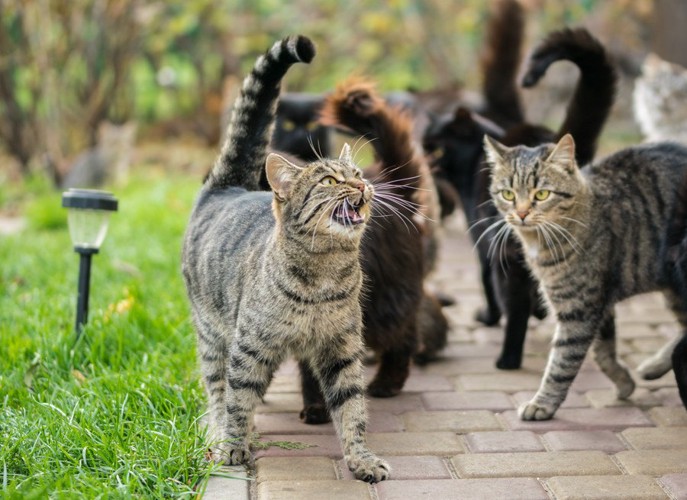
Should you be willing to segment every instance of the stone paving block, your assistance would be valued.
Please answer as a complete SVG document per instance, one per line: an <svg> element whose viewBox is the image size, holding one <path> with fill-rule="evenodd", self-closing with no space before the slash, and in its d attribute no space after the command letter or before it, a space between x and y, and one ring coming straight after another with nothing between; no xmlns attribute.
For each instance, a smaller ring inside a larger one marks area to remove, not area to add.
<svg viewBox="0 0 687 500"><path fill-rule="evenodd" d="M501 430L501 425L492 412L486 411L416 411L404 413L402 417L407 431L450 431L460 433L491 430Z"/></svg>
<svg viewBox="0 0 687 500"><path fill-rule="evenodd" d="M442 355L442 358L421 368L425 372L449 377L462 374L477 373L487 373L492 372L495 368L495 358L487 357L466 358L458 360L451 358L447 358Z"/></svg>
<svg viewBox="0 0 687 500"><path fill-rule="evenodd" d="M322 480L310 481L297 480L289 481L266 481L259 484L257 490L259 500L321 500L325 498L329 500L359 500L372 499L371 486L361 481Z"/></svg>
<svg viewBox="0 0 687 500"><path fill-rule="evenodd" d="M631 428L626 430L621 433L622 437L635 449L639 450L660 449L687 449L687 427L660 427L656 428ZM687 462L684 467L687 471Z"/></svg>
<svg viewBox="0 0 687 500"><path fill-rule="evenodd" d="M659 481L663 486L666 491L670 494L672 499L679 500L687 500L687 472L685 473L669 474L661 477Z"/></svg>
<svg viewBox="0 0 687 500"><path fill-rule="evenodd" d="M328 434L333 435L335 432L332 424L328 423L319 425L311 425L303 423L299 418L299 414L294 412L282 413L257 413L254 417L254 431L262 435L269 434Z"/></svg>
<svg viewBox="0 0 687 500"><path fill-rule="evenodd" d="M618 399L616 395L615 389L603 389L586 391L585 395L592 407L597 408L627 406L635 406L643 408L647 408L661 404L661 402L654 393L645 388L637 387L629 399L623 400Z"/></svg>
<svg viewBox="0 0 687 500"><path fill-rule="evenodd" d="M268 391L264 398L264 402L258 405L256 409L256 413L261 413L274 412L279 413L290 412L298 415L303 408L303 404L301 395L297 393L276 393Z"/></svg>
<svg viewBox="0 0 687 500"><path fill-rule="evenodd" d="M623 407L619 408L583 409L566 409L562 408L557 411L553 419L544 421L524 421L519 418L516 411L507 411L498 415L503 421L507 429L516 430L530 430L534 432L544 432L558 430L622 430L628 427L637 426L652 426L651 422L640 409L632 407Z"/></svg>
<svg viewBox="0 0 687 500"><path fill-rule="evenodd" d="M592 370L581 370L577 375L570 389L572 391L583 392L594 389L614 389L615 385L598 369Z"/></svg>
<svg viewBox="0 0 687 500"><path fill-rule="evenodd" d="M301 386L299 376L290 374L288 375L275 375L269 387L269 391L273 393L301 393Z"/></svg>
<svg viewBox="0 0 687 500"><path fill-rule="evenodd" d="M221 473L232 476L232 478L219 476L211 476L206 486L203 497L204 500L223 500L229 498L236 500L250 500L250 488L253 481L249 479L244 467L240 466L225 466L221 468Z"/></svg>
<svg viewBox="0 0 687 500"><path fill-rule="evenodd" d="M666 474L679 473L683 473L687 468L687 449L679 450L655 450L625 451L617 453L614 457L619 464L623 467L628 474L639 475L645 474L655 476Z"/></svg>
<svg viewBox="0 0 687 500"><path fill-rule="evenodd" d="M596 476L568 477L554 477L546 481L548 487L557 500L667 500L668 498L666 494L652 477L646 476Z"/></svg>
<svg viewBox="0 0 687 500"><path fill-rule="evenodd" d="M291 456L298 457L321 456L336 458L342 458L342 453L339 441L335 435L270 435L259 438L262 443L283 443L301 445L310 445L310 447L299 449L286 449L277 445L273 445L266 449L255 450L254 455L256 459L264 457L278 457Z"/></svg>
<svg viewBox="0 0 687 500"><path fill-rule="evenodd" d="M420 394L403 392L400 394L391 398L367 398L367 406L369 411L382 412L398 415L410 411L423 409L423 401ZM443 392L439 392L436 394L446 394Z"/></svg>
<svg viewBox="0 0 687 500"><path fill-rule="evenodd" d="M423 373L416 370L411 370L411 376L407 380L403 388L403 392L408 393L419 392L421 393L437 391L453 391L453 384L445 376Z"/></svg>
<svg viewBox="0 0 687 500"><path fill-rule="evenodd" d="M389 464L391 468L391 476L390 480L394 481L399 480L427 480L450 479L451 475L446 463L442 458L434 456L385 456L384 458ZM342 479L353 479L353 475L348 469L344 461L340 459L337 463Z"/></svg>
<svg viewBox="0 0 687 500"><path fill-rule="evenodd" d="M378 500L453 499L497 499L520 500L545 500L549 498L547 494L539 482L530 478L510 478L506 479L463 479L441 480L401 481L386 481L376 485Z"/></svg>
<svg viewBox="0 0 687 500"><path fill-rule="evenodd" d="M488 357L495 360L501 350L501 346L494 344L487 344L462 343L458 344L450 344L442 351L442 355L448 358L456 358L459 360L463 358Z"/></svg>
<svg viewBox="0 0 687 500"><path fill-rule="evenodd" d="M623 339L634 339L657 338L657 330L651 325L646 323L646 318L642 321L624 322L619 324L619 325L616 329L617 337ZM639 320L642 318L637 318L635 319Z"/></svg>
<svg viewBox="0 0 687 500"><path fill-rule="evenodd" d="M464 446L459 436L451 432L404 432L402 433L376 433L368 435L367 440L370 448L376 453L380 455L427 455L448 456L457 453L464 453Z"/></svg>
<svg viewBox="0 0 687 500"><path fill-rule="evenodd" d="M621 473L619 469L605 453L598 451L566 451L562 452L491 453L458 455L451 458L455 468L460 478L511 477L550 477L564 474L573 476L586 475L612 475Z"/></svg>
<svg viewBox="0 0 687 500"><path fill-rule="evenodd" d="M476 453L529 452L545 451L543 444L537 435L529 431L515 431L501 432L495 431L493 432L472 432L464 437L467 446L471 452Z"/></svg>
<svg viewBox="0 0 687 500"><path fill-rule="evenodd" d="M514 408L513 400L504 392L488 391L490 392L475 391L473 392L460 392L434 393L424 394L421 396L425 406L429 410L486 410L499 411L508 410Z"/></svg>
<svg viewBox="0 0 687 500"><path fill-rule="evenodd" d="M667 388L662 388L652 391L652 395L659 401L655 406L660 406L679 407L684 409L677 387L671 387Z"/></svg>
<svg viewBox="0 0 687 500"><path fill-rule="evenodd" d="M256 477L258 483L266 481L293 480L336 480L337 476L334 462L331 458L325 457L263 457L256 461L256 468L257 472Z"/></svg>
<svg viewBox="0 0 687 500"><path fill-rule="evenodd" d="M674 426L683 427L687 427L687 412L684 407L655 407L648 410L648 414L651 419L656 425L664 427L670 427Z"/></svg>
<svg viewBox="0 0 687 500"><path fill-rule="evenodd" d="M586 408L590 406L588 399L582 394L572 391L567 394L567 396L561 407L562 408ZM512 395L517 408L522 404L530 401L535 395L536 391L521 391Z"/></svg>
<svg viewBox="0 0 687 500"><path fill-rule="evenodd" d="M268 412L270 413L257 413L254 417L254 431L262 435L273 434L328 434L333 435L335 432L332 423L313 425L304 423L300 420L299 413L294 412L284 413ZM404 427L400 418L390 413L373 411L369 413L367 430L370 432L388 432L403 431Z"/></svg>
<svg viewBox="0 0 687 500"><path fill-rule="evenodd" d="M618 437L615 433L606 430L594 431L588 431L580 430L578 431L553 431L543 434L542 437L548 449L555 451L568 451L597 450L609 453L619 452L628 449L625 445Z"/></svg>
<svg viewBox="0 0 687 500"><path fill-rule="evenodd" d="M541 373L531 372L527 372L523 370L515 370L511 371L500 371L497 373L473 374L460 375L455 380L456 389L468 391L500 391L512 393L524 390L531 390L536 391L540 385Z"/></svg>

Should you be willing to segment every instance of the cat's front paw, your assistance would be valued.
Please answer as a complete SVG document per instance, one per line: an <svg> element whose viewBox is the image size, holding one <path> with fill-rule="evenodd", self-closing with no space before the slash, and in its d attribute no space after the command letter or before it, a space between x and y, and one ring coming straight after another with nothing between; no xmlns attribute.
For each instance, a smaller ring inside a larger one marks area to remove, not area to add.
<svg viewBox="0 0 687 500"><path fill-rule="evenodd" d="M253 458L247 446L242 444L228 443L223 443L216 446L211 450L211 457L214 462L226 465L232 465L251 464Z"/></svg>
<svg viewBox="0 0 687 500"><path fill-rule="evenodd" d="M376 483L388 479L391 469L387 462L371 454L359 457L349 457L346 461L348 466L355 478L370 483Z"/></svg>
<svg viewBox="0 0 687 500"><path fill-rule="evenodd" d="M539 420L547 420L552 418L557 408L551 407L553 406L544 405L531 401L521 405L518 410L518 413L521 419L526 421Z"/></svg>
<svg viewBox="0 0 687 500"><path fill-rule="evenodd" d="M494 326L498 324L501 316L500 312L494 311L486 307L481 309L476 312L474 317L476 321L480 322L486 326Z"/></svg>
<svg viewBox="0 0 687 500"><path fill-rule="evenodd" d="M625 372L625 375L622 380L616 381L616 392L617 398L622 400L629 398L634 391L635 387L635 383L630 376L629 373Z"/></svg>

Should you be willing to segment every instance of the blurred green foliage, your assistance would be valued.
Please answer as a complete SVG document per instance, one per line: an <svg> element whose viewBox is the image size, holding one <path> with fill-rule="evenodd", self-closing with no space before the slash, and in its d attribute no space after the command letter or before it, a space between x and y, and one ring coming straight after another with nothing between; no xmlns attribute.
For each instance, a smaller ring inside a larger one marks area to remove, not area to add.
<svg viewBox="0 0 687 500"><path fill-rule="evenodd" d="M375 77L383 90L437 88L460 80L473 89L479 87L478 65L484 26L492 3L481 0L352 0L344 5L334 0L294 0L287 2L276 0L0 0L0 135L8 151L23 164L26 173L31 159L57 172L64 171L75 154L94 143L97 124L103 120L124 121L134 119L145 124L192 117L214 132L204 133L209 142L217 141L225 77L232 75L243 77L259 54L286 34L301 33L312 37L318 48L318 56L312 64L294 69L287 82L288 91L325 91L353 72ZM603 2L599 0L521 0L528 9L529 36L592 17L597 13L646 9L646 0Z"/></svg>

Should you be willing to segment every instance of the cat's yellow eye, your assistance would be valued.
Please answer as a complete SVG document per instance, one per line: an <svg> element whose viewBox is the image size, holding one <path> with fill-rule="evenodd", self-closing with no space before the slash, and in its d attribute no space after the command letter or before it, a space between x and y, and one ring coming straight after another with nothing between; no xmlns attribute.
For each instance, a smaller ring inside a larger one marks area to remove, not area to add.
<svg viewBox="0 0 687 500"><path fill-rule="evenodd" d="M281 125L281 128L286 131L289 132L293 130L294 130L295 126L294 122L289 120L284 120Z"/></svg>
<svg viewBox="0 0 687 500"><path fill-rule="evenodd" d="M306 126L307 131L312 132L316 130L318 126L319 125L317 121L310 121Z"/></svg>
<svg viewBox="0 0 687 500"><path fill-rule="evenodd" d="M501 191L501 196L507 201L513 201L515 198L515 194L514 192L510 190L505 189Z"/></svg>
<svg viewBox="0 0 687 500"><path fill-rule="evenodd" d="M338 184L338 182L335 178L331 176L327 176L320 181L321 184L327 186L333 186L337 184Z"/></svg>
<svg viewBox="0 0 687 500"><path fill-rule="evenodd" d="M545 189L541 190L538 190L535 194L534 196L536 200L541 201L545 200L549 197L550 193L550 191Z"/></svg>

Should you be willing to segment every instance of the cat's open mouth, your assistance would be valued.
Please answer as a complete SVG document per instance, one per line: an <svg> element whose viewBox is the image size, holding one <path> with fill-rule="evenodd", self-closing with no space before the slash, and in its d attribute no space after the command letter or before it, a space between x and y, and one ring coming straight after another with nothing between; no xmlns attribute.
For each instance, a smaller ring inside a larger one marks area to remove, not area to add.
<svg viewBox="0 0 687 500"><path fill-rule="evenodd" d="M361 215L360 210L363 206L363 204L355 206L351 204L346 200L335 208L332 213L332 218L337 222L345 226L357 225L365 222L365 217Z"/></svg>

